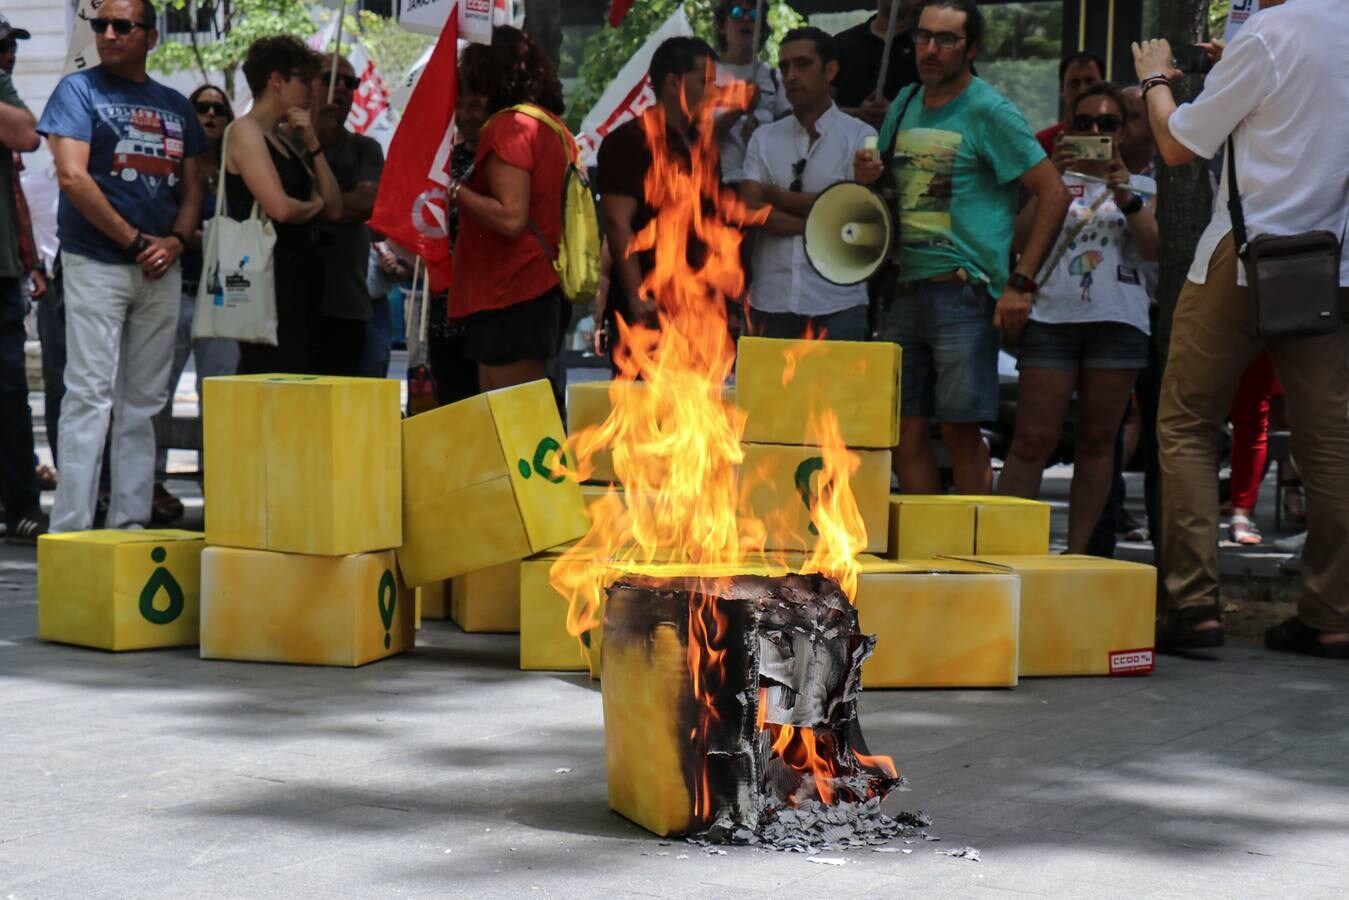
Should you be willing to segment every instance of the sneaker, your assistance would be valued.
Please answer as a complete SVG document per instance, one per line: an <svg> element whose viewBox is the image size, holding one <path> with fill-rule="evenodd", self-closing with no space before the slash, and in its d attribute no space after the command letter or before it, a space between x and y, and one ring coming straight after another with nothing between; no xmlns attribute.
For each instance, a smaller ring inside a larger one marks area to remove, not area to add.
<svg viewBox="0 0 1349 900"><path fill-rule="evenodd" d="M34 545L40 535L47 533L49 525L49 516L41 511L34 511L8 523L5 539L7 543L14 544Z"/></svg>

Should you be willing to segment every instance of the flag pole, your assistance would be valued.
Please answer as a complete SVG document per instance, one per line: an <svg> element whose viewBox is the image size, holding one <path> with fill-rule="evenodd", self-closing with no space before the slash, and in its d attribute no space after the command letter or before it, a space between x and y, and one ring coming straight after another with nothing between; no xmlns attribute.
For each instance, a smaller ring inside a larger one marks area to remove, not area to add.
<svg viewBox="0 0 1349 900"><path fill-rule="evenodd" d="M883 53L875 91L876 96L883 97L884 86L887 76L892 46L896 31L897 18L900 0L891 0L890 14Z"/></svg>
<svg viewBox="0 0 1349 900"><path fill-rule="evenodd" d="M751 83L757 88L757 78L760 61L760 42L765 13L764 0L756 0L756 14L753 31L752 56L753 64L751 70Z"/></svg>
<svg viewBox="0 0 1349 900"><path fill-rule="evenodd" d="M338 62L340 51L347 0L342 0L342 4L338 14L338 21L327 95L327 103L332 104L334 95L336 79L339 67Z"/></svg>

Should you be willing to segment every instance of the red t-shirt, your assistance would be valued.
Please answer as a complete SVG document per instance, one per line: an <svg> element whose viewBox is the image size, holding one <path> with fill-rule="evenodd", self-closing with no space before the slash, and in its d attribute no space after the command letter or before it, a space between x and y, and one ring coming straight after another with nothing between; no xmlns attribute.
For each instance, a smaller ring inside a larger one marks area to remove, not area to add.
<svg viewBox="0 0 1349 900"><path fill-rule="evenodd" d="M1054 149L1054 142L1057 137L1066 130L1066 126L1064 122L1059 122L1040 131L1035 134L1036 139L1044 150L1047 156L1052 158Z"/></svg>
<svg viewBox="0 0 1349 900"><path fill-rule="evenodd" d="M460 208L458 241L453 252L453 283L450 293L450 315L456 319L479 311L499 309L539 297L559 283L555 268L529 226L513 239L484 227L472 214ZM554 253L561 237L562 188L567 162L561 139L546 125L520 113L506 113L493 120L480 136L473 174L466 185L482 194L488 191L485 169L488 156L494 154L502 161L531 173L529 214Z"/></svg>

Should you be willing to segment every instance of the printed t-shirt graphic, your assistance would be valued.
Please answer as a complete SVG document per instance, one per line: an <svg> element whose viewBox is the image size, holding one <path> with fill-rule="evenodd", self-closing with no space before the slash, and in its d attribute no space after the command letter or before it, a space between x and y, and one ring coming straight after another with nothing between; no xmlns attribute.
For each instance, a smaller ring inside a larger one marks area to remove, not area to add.
<svg viewBox="0 0 1349 900"><path fill-rule="evenodd" d="M953 244L951 213L955 167L959 151L964 139L960 133L928 128L914 128L901 133L895 151L895 175L899 193L899 205L904 215L904 228L901 232L901 242L905 244Z"/></svg>

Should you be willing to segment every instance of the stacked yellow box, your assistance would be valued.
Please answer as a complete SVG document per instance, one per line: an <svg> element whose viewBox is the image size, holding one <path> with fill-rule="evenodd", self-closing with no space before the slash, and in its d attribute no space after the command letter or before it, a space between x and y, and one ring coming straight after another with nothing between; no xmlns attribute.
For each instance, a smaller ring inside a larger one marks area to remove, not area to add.
<svg viewBox="0 0 1349 900"><path fill-rule="evenodd" d="M594 677L599 675L599 656L602 639L602 620L579 638L569 633L567 626L569 603L550 583L550 571L560 555L551 551L520 562L519 590L520 669L527 670L587 671Z"/></svg>
<svg viewBox="0 0 1349 900"><path fill-rule="evenodd" d="M258 375L206 379L205 390L204 450L211 461L204 484L207 496L206 547L201 556L201 652L202 658L355 666L410 649L415 637L415 602L399 577L394 551L402 542L399 384L393 380L287 375Z"/></svg>
<svg viewBox="0 0 1349 900"><path fill-rule="evenodd" d="M889 499L889 541L886 556L891 559L929 559L937 556L986 555L1043 555L1049 552L1050 524L1050 505L1017 497L961 495L896 495Z"/></svg>
<svg viewBox="0 0 1349 900"><path fill-rule="evenodd" d="M826 410L835 412L844 445L860 459L850 484L867 532L866 552L885 553L888 544L891 450L899 441L901 350L894 343L787 340L745 337L739 340L735 400L747 413L744 437L745 458L741 477L742 513L764 521L769 535L768 549L798 552L812 550L818 539L809 516L823 459L818 447L819 435L810 430L810 423Z"/></svg>
<svg viewBox="0 0 1349 900"><path fill-rule="evenodd" d="M115 651L194 645L198 643L200 604L200 559L204 543L201 534L176 530L98 530L40 536L38 544L38 637L43 640L88 646Z"/></svg>

